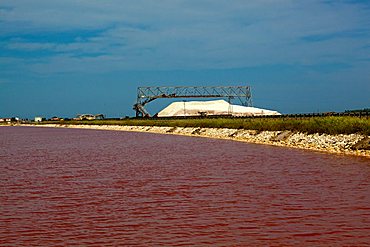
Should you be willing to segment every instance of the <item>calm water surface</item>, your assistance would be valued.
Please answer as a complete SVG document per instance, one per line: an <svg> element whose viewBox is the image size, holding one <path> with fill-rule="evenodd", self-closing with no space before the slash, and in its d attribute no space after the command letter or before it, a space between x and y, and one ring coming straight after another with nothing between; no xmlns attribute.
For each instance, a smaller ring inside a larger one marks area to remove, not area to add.
<svg viewBox="0 0 370 247"><path fill-rule="evenodd" d="M187 246L191 245L200 246L367 246L370 242L370 159L354 157L331 155L292 149L219 140L155 134L89 130L18 127L0 127L0 246Z"/></svg>

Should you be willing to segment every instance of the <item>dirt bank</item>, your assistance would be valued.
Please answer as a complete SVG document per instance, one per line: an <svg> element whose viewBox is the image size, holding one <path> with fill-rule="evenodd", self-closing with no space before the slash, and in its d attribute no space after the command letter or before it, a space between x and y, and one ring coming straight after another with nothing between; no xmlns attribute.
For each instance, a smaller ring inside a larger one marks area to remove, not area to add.
<svg viewBox="0 0 370 247"><path fill-rule="evenodd" d="M204 137L224 139L248 142L252 143L265 144L290 147L340 154L346 154L370 157L370 153L369 136L357 134L351 134L347 135L343 134L338 135L318 134L313 134L295 133L288 131L262 131L233 129L219 128L202 128L180 127L168 127L146 126L129 126L107 125L72 125L50 124L46 124L42 125L30 125L28 126L47 127L78 128L83 129L111 130L122 131L146 132L164 134L171 134Z"/></svg>

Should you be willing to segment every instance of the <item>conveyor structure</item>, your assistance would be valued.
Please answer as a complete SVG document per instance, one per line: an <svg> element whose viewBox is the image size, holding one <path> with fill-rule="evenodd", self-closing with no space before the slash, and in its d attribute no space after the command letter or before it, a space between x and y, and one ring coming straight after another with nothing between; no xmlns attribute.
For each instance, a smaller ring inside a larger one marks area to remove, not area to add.
<svg viewBox="0 0 370 247"><path fill-rule="evenodd" d="M175 87L138 87L137 92L137 101L132 108L136 111L136 117L150 117L149 113L144 106L154 100L162 98L226 98L230 102L233 100L237 100L241 105L246 106L252 106L251 93L250 86L184 86L179 86Z"/></svg>

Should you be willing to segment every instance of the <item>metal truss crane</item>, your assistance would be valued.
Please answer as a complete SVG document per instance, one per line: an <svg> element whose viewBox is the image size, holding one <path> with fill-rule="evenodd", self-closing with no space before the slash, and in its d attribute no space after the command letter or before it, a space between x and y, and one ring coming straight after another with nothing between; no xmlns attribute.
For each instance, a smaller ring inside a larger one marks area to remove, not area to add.
<svg viewBox="0 0 370 247"><path fill-rule="evenodd" d="M229 101L237 99L242 105L247 106L252 106L250 86L218 86L214 87L208 86L179 86L177 87L138 87L137 92L137 101L132 108L136 111L136 117L150 117L149 112L143 107L148 103L156 99L163 98L227 98Z"/></svg>

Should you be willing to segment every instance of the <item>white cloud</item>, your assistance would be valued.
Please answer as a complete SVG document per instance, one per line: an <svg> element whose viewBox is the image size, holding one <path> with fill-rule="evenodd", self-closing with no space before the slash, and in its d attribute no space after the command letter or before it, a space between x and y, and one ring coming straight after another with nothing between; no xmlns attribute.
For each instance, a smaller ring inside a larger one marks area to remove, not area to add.
<svg viewBox="0 0 370 247"><path fill-rule="evenodd" d="M81 40L76 39L68 42L49 41L41 36L35 40L10 39L4 46L10 50L19 51L49 51L51 55L28 67L39 72L65 71L84 70L157 69L232 68L276 64L352 63L370 56L361 48L370 41L370 10L360 5L339 2L328 4L321 1L310 1L300 2L288 0L276 1L270 0L256 1L233 0L155 0L118 1L81 0L49 1L45 0L19 1L4 0L0 5L7 7L1 12L0 20L4 22L0 30L3 34L16 37L31 33L78 31L83 30L103 30L94 36ZM316 42L307 42L301 39L313 35L332 35L332 38ZM360 29L365 31L361 38L341 36L336 38L335 34L349 32Z"/></svg>

